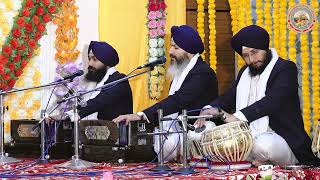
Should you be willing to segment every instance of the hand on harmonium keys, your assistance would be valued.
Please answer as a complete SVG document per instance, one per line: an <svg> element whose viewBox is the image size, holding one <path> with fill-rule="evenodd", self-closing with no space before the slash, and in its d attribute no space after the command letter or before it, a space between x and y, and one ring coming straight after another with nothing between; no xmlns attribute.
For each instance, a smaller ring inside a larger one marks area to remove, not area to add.
<svg viewBox="0 0 320 180"><path fill-rule="evenodd" d="M52 124L56 121L62 120L66 120L68 117L63 116L59 115L49 115L51 116L47 116L45 119L46 124Z"/></svg>
<svg viewBox="0 0 320 180"><path fill-rule="evenodd" d="M130 123L128 122L135 121L143 120L143 117L138 115L139 114L127 114L125 115L121 115L116 118L112 120L113 122L118 124L120 122L124 121L126 122L126 126L127 125Z"/></svg>

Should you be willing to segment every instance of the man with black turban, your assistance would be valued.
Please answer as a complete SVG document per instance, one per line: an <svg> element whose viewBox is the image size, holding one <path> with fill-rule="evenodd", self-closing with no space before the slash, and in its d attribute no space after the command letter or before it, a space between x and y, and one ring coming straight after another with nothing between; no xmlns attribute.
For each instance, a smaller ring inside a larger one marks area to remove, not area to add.
<svg viewBox="0 0 320 180"><path fill-rule="evenodd" d="M248 158L257 166L263 164L288 165L301 164L318 164L319 160L314 156L311 150L311 141L304 129L300 106L298 90L297 68L294 62L282 59L273 48L269 49L269 43L270 39L267 31L259 26L252 25L243 28L236 34L232 38L231 43L232 47L244 60L246 64L240 71L235 83L226 93L210 103L210 106L205 107L200 115L213 115L219 113L219 108L221 108L225 116L225 123L236 121L245 121L249 123L253 139L253 148ZM199 118L194 125L199 126L203 126L204 120Z"/></svg>
<svg viewBox="0 0 320 180"><path fill-rule="evenodd" d="M107 120L111 120L121 114L132 113L133 109L133 105L132 94L130 85L128 81L124 81L109 88L95 91L91 94L89 99L84 107L79 107L79 114L80 118L86 117L91 120L98 119ZM113 67L119 63L119 59L117 51L110 45L105 42L91 41L89 46L88 53L88 73L84 76L88 81L92 81L97 83L96 87L100 87L106 84L117 80L125 77L125 75L120 73Z"/></svg>
<svg viewBox="0 0 320 180"><path fill-rule="evenodd" d="M204 62L200 55L204 50L204 46L198 33L191 27L186 25L181 26L173 26L171 29L171 46L170 50L171 64L168 73L173 78L168 97L152 106L136 114L132 114L122 115L113 120L114 122L118 123L121 121L126 121L127 123L131 121L146 120L157 125L158 121L157 109L163 109L164 116L170 117L175 119L183 109L190 110L200 109L209 102L217 97L218 93L218 86L215 72ZM164 155L168 161L176 159L181 155L182 148L179 146L182 139L179 134L170 134L164 144ZM164 129L170 131L179 131L180 128L176 121L170 121L164 123ZM155 139L155 150L158 151L159 149L158 141ZM198 112L188 113L188 115L199 115L199 110Z"/></svg>

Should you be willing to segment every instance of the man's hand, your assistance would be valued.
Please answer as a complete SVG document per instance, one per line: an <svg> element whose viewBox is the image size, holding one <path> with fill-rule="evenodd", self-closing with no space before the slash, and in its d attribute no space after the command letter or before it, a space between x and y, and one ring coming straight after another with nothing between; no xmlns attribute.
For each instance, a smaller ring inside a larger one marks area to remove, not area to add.
<svg viewBox="0 0 320 180"><path fill-rule="evenodd" d="M124 121L126 121L126 125L128 125L129 122L133 121L137 121L141 120L141 117L139 115L135 114L127 114L125 115L121 115L116 118L112 120L113 122L118 123Z"/></svg>
<svg viewBox="0 0 320 180"><path fill-rule="evenodd" d="M205 109L201 111L200 116L203 115L214 115L219 116L220 113L218 108L207 108L209 109ZM198 128L202 127L205 123L205 119L201 118L199 120L198 118L194 124L195 127Z"/></svg>
<svg viewBox="0 0 320 180"><path fill-rule="evenodd" d="M230 123L231 122L238 121L240 120L233 115L228 113L223 110L222 109L222 113L225 115L223 115L224 119L223 117L225 123Z"/></svg>
<svg viewBox="0 0 320 180"><path fill-rule="evenodd" d="M236 121L241 121L233 115L231 114L226 113L226 120L225 118L224 122L228 123Z"/></svg>
<svg viewBox="0 0 320 180"><path fill-rule="evenodd" d="M206 110L201 111L200 116L203 115L214 115L218 117L222 115L220 114L223 114L222 119L225 123L231 123L229 122L239 121L239 119L234 116L233 115L228 113L223 110L219 110L218 108L207 108L209 109L204 109ZM202 119L197 119L197 120L194 124L195 127L197 128L202 127L205 123L205 119L201 118Z"/></svg>
<svg viewBox="0 0 320 180"><path fill-rule="evenodd" d="M47 124L52 124L56 121L62 120L66 120L62 118L61 120L61 115L55 115L53 116L49 116L45 118L46 125Z"/></svg>

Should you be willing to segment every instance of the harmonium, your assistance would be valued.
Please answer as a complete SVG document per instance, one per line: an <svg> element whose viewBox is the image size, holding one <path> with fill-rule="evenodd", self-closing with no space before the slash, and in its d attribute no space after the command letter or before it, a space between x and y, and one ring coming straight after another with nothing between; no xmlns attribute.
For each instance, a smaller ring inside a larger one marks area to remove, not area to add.
<svg viewBox="0 0 320 180"><path fill-rule="evenodd" d="M40 156L41 152L40 146L41 142L41 133L40 126L36 126L40 121L33 119L20 119L18 120L11 120L11 142L5 145L6 151L9 154L14 157L33 157L35 158ZM73 152L73 123L70 122L70 120L62 120L60 121L56 121L46 124L45 123L46 140L47 148L49 148L48 155L53 159L68 158L72 156Z"/></svg>
<svg viewBox="0 0 320 180"><path fill-rule="evenodd" d="M153 131L153 125L148 123L138 122L132 122L127 126L124 124L118 125L111 121L105 120L81 120L79 124L79 147L81 159L82 159L94 162L119 162L119 160L125 162L147 162L152 160L156 155L153 149L153 136L139 136L139 134ZM38 120L23 119L19 120L11 120L11 142L5 147L10 156L17 157L39 157L41 152L40 146L41 142L41 136L40 125L35 130L34 127L38 124ZM45 125L46 139L46 144L49 144L49 155L50 159L64 158L69 159L74 153L74 138L73 123L69 120L53 121Z"/></svg>
<svg viewBox="0 0 320 180"><path fill-rule="evenodd" d="M152 132L154 128L152 124L136 121L132 122L127 125L121 123L118 125L111 121L105 120L81 120L80 123L79 132L81 156L82 159L94 162L109 162L113 163L122 162L148 162L154 159L156 155L153 149L153 136L138 136L141 134L148 132Z"/></svg>

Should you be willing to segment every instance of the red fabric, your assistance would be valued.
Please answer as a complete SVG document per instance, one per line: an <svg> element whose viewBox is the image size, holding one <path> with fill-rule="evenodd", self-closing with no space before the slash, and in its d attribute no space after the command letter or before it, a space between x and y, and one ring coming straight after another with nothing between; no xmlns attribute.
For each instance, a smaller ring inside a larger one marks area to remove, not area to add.
<svg viewBox="0 0 320 180"><path fill-rule="evenodd" d="M255 168L251 168L246 170L225 171L221 171L211 172L206 169L194 169L199 172L198 174L188 175L187 176L171 174L156 174L147 170L155 166L155 164L151 164L139 163L141 164L134 163L119 165L107 163L102 163L100 166L84 170L80 170L58 169L52 166L64 162L64 160L54 160L47 164L37 164L26 169L17 171L11 174L19 175L24 174L37 174L37 177L23 177L26 179L52 179L56 180L65 179L102 179L102 171L111 171L128 170L122 173L113 172L114 179L205 179L217 179L215 180L226 179L245 180L248 175L253 179L258 179L259 175L258 176L259 171ZM320 178L320 172L317 168L302 170L284 170L276 167L273 172L277 180L281 178L286 179L293 177L298 180L299 179L308 179L308 180ZM33 161L29 160L25 160L19 163L9 164L0 166L0 174L4 174L2 172L15 170L15 168L22 167L28 165ZM40 177L40 175L59 173L67 173L69 172L99 172L92 176L86 176L82 175L58 176ZM173 169L177 169L182 166L179 164L168 164Z"/></svg>

